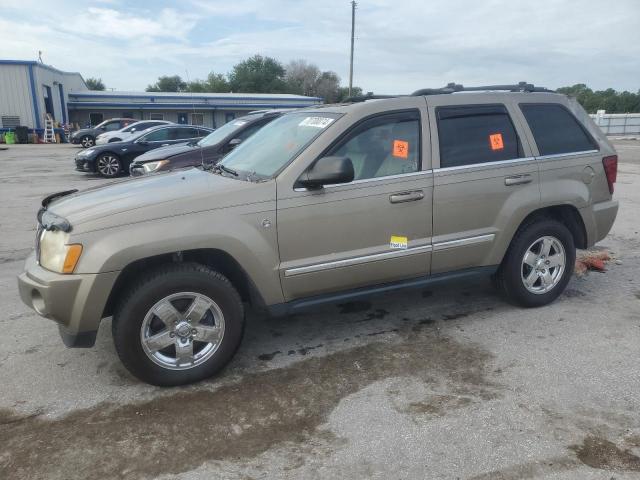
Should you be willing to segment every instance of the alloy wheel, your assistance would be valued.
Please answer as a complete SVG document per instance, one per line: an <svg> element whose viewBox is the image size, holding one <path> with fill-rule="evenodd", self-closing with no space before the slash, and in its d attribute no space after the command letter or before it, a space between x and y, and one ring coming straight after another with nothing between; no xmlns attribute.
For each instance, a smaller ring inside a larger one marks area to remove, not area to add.
<svg viewBox="0 0 640 480"><path fill-rule="evenodd" d="M107 177L111 177L115 176L119 173L120 169L120 163L117 157L110 155L103 155L98 159L97 164L97 168L99 173Z"/></svg>
<svg viewBox="0 0 640 480"><path fill-rule="evenodd" d="M91 137L87 136L86 136L81 139L81 143L83 147L88 148L94 146L94 141Z"/></svg>
<svg viewBox="0 0 640 480"><path fill-rule="evenodd" d="M566 255L564 247L560 241L556 237L550 236L543 236L532 243L526 251L522 260L521 271L521 276L523 284L528 291L535 294L543 294L552 290L562 279L566 264Z"/></svg>
<svg viewBox="0 0 640 480"><path fill-rule="evenodd" d="M180 292L168 296L160 300L148 311L141 325L140 338L143 349L148 358L156 364L164 368L172 370L184 370L193 368L205 362L215 354L221 344L225 330L225 320L221 309L212 299L202 294L193 292Z"/></svg>

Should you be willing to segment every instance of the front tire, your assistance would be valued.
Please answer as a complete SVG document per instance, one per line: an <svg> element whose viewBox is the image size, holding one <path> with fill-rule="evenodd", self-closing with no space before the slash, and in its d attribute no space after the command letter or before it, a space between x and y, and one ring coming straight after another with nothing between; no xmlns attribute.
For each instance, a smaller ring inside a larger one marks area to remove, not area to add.
<svg viewBox="0 0 640 480"><path fill-rule="evenodd" d="M116 177L121 173L122 169L121 161L115 154L109 153L104 153L99 156L96 160L96 169L99 174L104 177L108 178L112 178Z"/></svg>
<svg viewBox="0 0 640 480"><path fill-rule="evenodd" d="M525 307L539 307L551 303L563 292L570 279L574 269L576 252L572 234L564 224L552 219L539 219L522 226L514 237L495 278L498 287L512 302Z"/></svg>
<svg viewBox="0 0 640 480"><path fill-rule="evenodd" d="M226 277L200 264L186 263L166 266L142 276L117 307L113 317L112 331L116 350L122 362L131 373L143 381L158 386L174 386L192 383L208 378L220 371L232 358L240 344L244 327L244 310L239 294Z"/></svg>
<svg viewBox="0 0 640 480"><path fill-rule="evenodd" d="M81 138L80 142L83 148L89 148L94 146L95 144L95 140L92 136L88 135L86 135Z"/></svg>

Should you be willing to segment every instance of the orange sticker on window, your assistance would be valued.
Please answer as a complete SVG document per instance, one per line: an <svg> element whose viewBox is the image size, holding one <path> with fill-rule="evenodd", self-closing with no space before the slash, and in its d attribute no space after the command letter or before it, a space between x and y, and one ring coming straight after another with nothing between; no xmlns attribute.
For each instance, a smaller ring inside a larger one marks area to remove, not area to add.
<svg viewBox="0 0 640 480"><path fill-rule="evenodd" d="M393 140L393 151L392 155L395 157L404 158L408 158L409 148L409 142L404 141L400 140Z"/></svg>
<svg viewBox="0 0 640 480"><path fill-rule="evenodd" d="M497 134L492 134L489 136L490 144L492 150L500 150L504 148L503 138L501 133L495 133Z"/></svg>

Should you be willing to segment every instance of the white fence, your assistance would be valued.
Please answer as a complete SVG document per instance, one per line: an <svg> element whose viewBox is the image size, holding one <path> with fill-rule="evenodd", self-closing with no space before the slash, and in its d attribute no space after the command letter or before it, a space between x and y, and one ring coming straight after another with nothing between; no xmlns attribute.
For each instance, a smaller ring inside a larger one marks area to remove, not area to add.
<svg viewBox="0 0 640 480"><path fill-rule="evenodd" d="M590 116L606 135L615 135L619 136L628 135L640 135L640 113L616 114L607 114L602 110L595 114Z"/></svg>

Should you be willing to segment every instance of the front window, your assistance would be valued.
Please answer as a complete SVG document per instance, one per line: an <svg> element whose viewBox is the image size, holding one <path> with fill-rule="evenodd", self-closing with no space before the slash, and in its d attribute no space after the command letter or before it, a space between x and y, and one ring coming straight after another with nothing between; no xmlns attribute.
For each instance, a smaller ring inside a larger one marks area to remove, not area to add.
<svg viewBox="0 0 640 480"><path fill-rule="evenodd" d="M274 176L287 165L338 118L340 114L328 113L301 113L289 113L271 122L241 144L221 161L222 165L239 173L258 179L270 178Z"/></svg>

